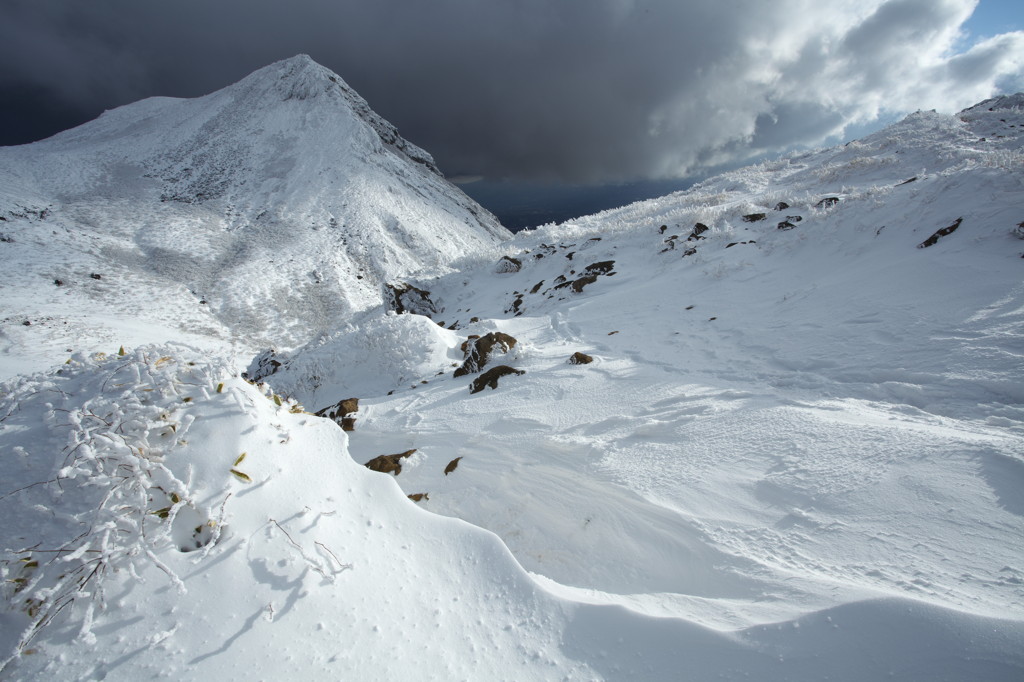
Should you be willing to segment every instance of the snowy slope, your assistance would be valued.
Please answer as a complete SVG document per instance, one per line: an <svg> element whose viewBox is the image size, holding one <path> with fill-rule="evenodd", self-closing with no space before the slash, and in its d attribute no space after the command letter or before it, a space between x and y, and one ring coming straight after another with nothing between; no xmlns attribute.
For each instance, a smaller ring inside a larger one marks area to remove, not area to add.
<svg viewBox="0 0 1024 682"><path fill-rule="evenodd" d="M420 287L430 290L447 332L414 315L370 320L294 354L268 382L317 409L351 395L363 398L349 446L356 461L417 448L396 480L408 493L431 492L423 507L496 531L528 570L577 588L568 594L728 629L785 621L842 604L881 599L864 612L904 598L969 615L1020 620L1024 615L1024 508L1016 501L1024 487L1024 248L1022 240L1022 96L983 103L955 118L925 111L847 147L794 156L712 179L692 190L516 237L506 250L512 261L491 260ZM505 331L520 342L508 355L494 360L527 373L501 379L497 390L470 395L470 377L451 377L467 335ZM348 359L372 337L381 365L352 372ZM460 455L459 480L443 474L444 463ZM566 363L577 350L596 358L589 366ZM602 271L577 294L568 284ZM933 234L956 223L957 229L922 248ZM709 229L688 242L697 222Z"/></svg>
<svg viewBox="0 0 1024 682"><path fill-rule="evenodd" d="M59 372L14 383L0 406L6 443L13 446L6 481L22 488L1 498L7 547L2 569L12 608L0 617L5 679L228 679L275 678L388 680L414 676L429 679L815 679L862 680L894 672L908 679L1012 679L1024 663L1018 648L1024 629L1019 621L970 616L899 597L842 605L780 625L723 631L683 619L653 617L588 598L570 599L542 586L522 570L494 534L417 509L388 477L368 471L349 459L344 431L231 376L232 368L177 347L149 347L101 358L77 357Z"/></svg>
<svg viewBox="0 0 1024 682"><path fill-rule="evenodd" d="M302 55L269 66L218 92L192 100L153 98L107 112L97 120L36 144L0 149L0 231L12 240L0 252L8 274L0 285L7 302L0 342L14 353L36 350L42 367L55 362L68 346L81 350L118 340L146 340L134 327L141 321L166 327L165 339L217 337L247 348L269 343L291 346L337 326L353 313L381 304L383 284L420 268L442 267L458 256L484 249L509 235L491 216L442 177L428 154L403 139L336 75Z"/></svg>
<svg viewBox="0 0 1024 682"><path fill-rule="evenodd" d="M362 309L303 347L273 356L279 365L260 388L237 378L239 348L200 328L193 333L204 346L139 346L112 337L106 356L78 353L59 369L14 379L0 386L0 546L7 607L0 624L5 679L289 678L334 679L838 679L1019 680L1024 672L1024 387L1023 95L988 101L953 117L924 112L847 147L802 154L720 176L682 193L518 235L496 250L483 246L414 285L430 293L434 317ZM457 376L470 335L512 335L516 344L495 344L485 368L510 366L495 388L469 392L480 372ZM310 413L359 397L345 430ZM403 454L397 476L360 466L386 454ZM268 337L292 312L267 304ZM576 351L592 356L591 364L569 364ZM139 336L160 340L163 332L140 326Z"/></svg>

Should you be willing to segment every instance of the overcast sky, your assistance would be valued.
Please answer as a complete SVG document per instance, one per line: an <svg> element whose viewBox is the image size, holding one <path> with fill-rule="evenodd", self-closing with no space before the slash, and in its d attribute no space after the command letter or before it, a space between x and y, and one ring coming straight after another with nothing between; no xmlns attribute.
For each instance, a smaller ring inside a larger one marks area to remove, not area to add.
<svg viewBox="0 0 1024 682"><path fill-rule="evenodd" d="M0 5L0 145L28 142L83 122L107 109L152 95L195 97L220 88L275 60L304 52L341 75L406 137L431 152L446 173L579 182L601 182L691 175L703 168L801 144L816 144L848 127L919 108L953 112L999 92L1024 91L1024 26L1020 0L984 0L975 20L967 25L977 0L343 0L179 0L170 3L133 0L1 0Z"/></svg>

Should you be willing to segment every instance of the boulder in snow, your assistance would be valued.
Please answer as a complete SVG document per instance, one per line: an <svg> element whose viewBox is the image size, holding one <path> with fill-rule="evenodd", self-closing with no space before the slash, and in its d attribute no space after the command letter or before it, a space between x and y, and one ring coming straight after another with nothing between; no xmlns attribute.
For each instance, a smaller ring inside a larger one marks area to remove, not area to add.
<svg viewBox="0 0 1024 682"><path fill-rule="evenodd" d="M396 476L402 472L401 459L409 457L417 451L415 448L401 453L386 455L381 455L370 460L364 465L369 469L383 473L392 473Z"/></svg>
<svg viewBox="0 0 1024 682"><path fill-rule="evenodd" d="M519 343L516 338L501 332L492 332L480 337L470 337L463 345L463 351L467 354L463 365L455 370L454 376L458 377L468 374L480 372L487 363L494 352L507 353Z"/></svg>
<svg viewBox="0 0 1024 682"><path fill-rule="evenodd" d="M496 389L498 385L498 381L501 377L511 375L520 375L525 374L525 371L515 369L506 365L499 365L482 374L473 381L470 387L470 394L478 393L488 386L492 389Z"/></svg>

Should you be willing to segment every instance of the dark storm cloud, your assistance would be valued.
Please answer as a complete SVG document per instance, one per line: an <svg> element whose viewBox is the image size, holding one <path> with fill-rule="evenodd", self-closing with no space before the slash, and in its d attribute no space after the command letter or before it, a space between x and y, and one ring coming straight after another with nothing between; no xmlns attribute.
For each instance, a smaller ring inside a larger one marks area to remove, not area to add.
<svg viewBox="0 0 1024 682"><path fill-rule="evenodd" d="M432 152L446 172L588 181L683 175L694 168L802 143L811 144L882 113L930 107L950 111L990 96L997 82L1021 78L1024 33L1002 35L953 57L959 27L970 14L975 0L784 0L768 3L757 0L502 0L363 1L297 0L181 0L177 2L6 0L0 30L0 95L7 103L1 123L9 136L37 121L76 123L105 109L150 95L197 96L221 87L272 61L303 52L337 72L411 140Z"/></svg>

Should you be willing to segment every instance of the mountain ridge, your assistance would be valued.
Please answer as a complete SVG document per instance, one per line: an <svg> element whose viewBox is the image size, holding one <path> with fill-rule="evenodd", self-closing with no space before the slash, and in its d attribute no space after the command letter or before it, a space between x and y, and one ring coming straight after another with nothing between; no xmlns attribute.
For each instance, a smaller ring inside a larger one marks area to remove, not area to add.
<svg viewBox="0 0 1024 682"><path fill-rule="evenodd" d="M103 304L113 287L100 290L88 280L89 275L118 272L120 297L135 302L133 316L169 324L170 329L218 329L217 335L241 343L296 345L343 323L351 315L384 303L385 285L423 268L441 268L465 254L490 248L510 236L489 213L444 179L427 153L405 140L338 76L303 55L272 64L219 91L196 99L153 98L108 112L96 120L35 144L0 149L0 214L15 242L6 255L23 257L18 288L62 281L67 285L48 312L24 310L25 319L68 317L57 301L72 298L77 311ZM152 311L152 300L168 300L173 314ZM72 337L93 333L64 318L75 328L63 345L74 345ZM276 301L270 318L264 301ZM54 268L74 253L66 267Z"/></svg>

